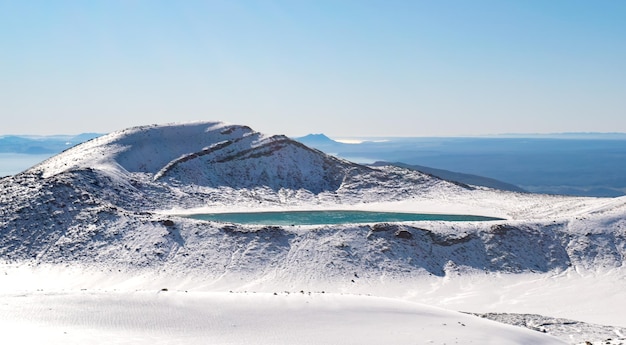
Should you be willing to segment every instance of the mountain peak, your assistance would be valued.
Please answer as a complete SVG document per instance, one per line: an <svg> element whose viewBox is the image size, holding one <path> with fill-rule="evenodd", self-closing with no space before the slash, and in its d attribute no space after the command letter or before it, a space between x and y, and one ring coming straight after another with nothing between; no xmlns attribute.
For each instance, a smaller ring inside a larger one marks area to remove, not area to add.
<svg viewBox="0 0 626 345"><path fill-rule="evenodd" d="M339 143L335 141L329 138L329 137L322 133L317 133L319 134L309 134L305 136L294 139L296 140L303 143L307 145L331 144L335 144Z"/></svg>
<svg viewBox="0 0 626 345"><path fill-rule="evenodd" d="M218 122L198 122L197 123L154 125L135 127L115 132L92 140L65 151L30 170L46 177L73 171L96 170L126 181L132 175L142 174L145 178L164 183L171 180L184 184L210 187L225 186L235 188L251 188L263 186L277 190L283 188L308 190L314 193L338 189L348 171L354 169L363 171L370 169L328 155L281 135L268 136L255 131L249 127Z"/></svg>
<svg viewBox="0 0 626 345"><path fill-rule="evenodd" d="M217 142L255 134L253 130L246 126L231 125L221 122L197 122L193 123L138 126L110 133L76 146L40 164L32 169L42 172L43 176L50 176L67 171L88 168L100 168L108 170L118 170L124 172L133 172L156 173L171 161L183 155L200 150Z"/></svg>

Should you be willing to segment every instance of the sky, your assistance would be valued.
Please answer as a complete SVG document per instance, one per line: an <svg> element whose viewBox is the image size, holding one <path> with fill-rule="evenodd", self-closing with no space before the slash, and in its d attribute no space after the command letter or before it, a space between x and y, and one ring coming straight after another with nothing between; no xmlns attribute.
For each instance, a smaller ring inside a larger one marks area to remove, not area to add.
<svg viewBox="0 0 626 345"><path fill-rule="evenodd" d="M0 1L0 134L74 134L86 132L104 133L137 125L194 121L222 121L249 126L260 132L298 136L316 132L336 136L447 136L516 133L593 132L626 132L626 1L533 0L351 1L272 1L192 1L96 1Z"/></svg>

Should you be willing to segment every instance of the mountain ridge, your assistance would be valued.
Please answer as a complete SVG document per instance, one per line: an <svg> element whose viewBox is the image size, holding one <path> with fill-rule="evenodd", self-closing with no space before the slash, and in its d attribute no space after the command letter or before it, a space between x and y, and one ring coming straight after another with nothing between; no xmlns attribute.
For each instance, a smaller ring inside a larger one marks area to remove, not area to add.
<svg viewBox="0 0 626 345"><path fill-rule="evenodd" d="M424 275L444 276L456 272L505 272L509 273L561 271L577 267L621 267L626 255L625 199L570 198L558 196L532 195L459 185L419 172L391 166L367 167L330 156L285 137L263 135L247 127L214 122L144 126L115 132L70 149L22 173L0 180L0 259L10 262L77 263L129 270L143 268L194 273L210 280L243 275L246 280L281 279L288 281L345 281L358 270L360 276L375 280L382 272L389 277L412 278ZM503 221L458 223L427 221L381 224L350 224L327 226L270 227L199 221L177 216L181 211L196 209L251 211L273 209L339 209L347 209L452 212L502 217Z"/></svg>
<svg viewBox="0 0 626 345"><path fill-rule="evenodd" d="M409 169L416 170L433 175L446 180L459 182L464 184L487 187L507 191L527 193L527 191L515 185L494 179L477 175L467 174L441 169L431 168L426 166L406 164L398 162L388 162L378 161L371 164L373 166L378 166L393 165Z"/></svg>

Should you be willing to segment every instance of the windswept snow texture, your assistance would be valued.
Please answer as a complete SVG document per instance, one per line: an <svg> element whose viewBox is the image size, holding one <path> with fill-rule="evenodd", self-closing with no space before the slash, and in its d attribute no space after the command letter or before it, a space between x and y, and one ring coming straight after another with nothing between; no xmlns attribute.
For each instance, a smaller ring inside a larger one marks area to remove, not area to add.
<svg viewBox="0 0 626 345"><path fill-rule="evenodd" d="M30 265L79 266L102 272L116 272L127 278L147 273L155 277L170 276L210 290L245 289L264 291L278 287L288 291L330 287L334 291L366 293L417 300L433 296L425 286L417 293L412 289L428 279L435 279L428 287L445 291L454 276L484 277L480 281L503 275L540 275L562 279L564 272L623 271L626 254L626 198L588 198L525 194L449 182L423 173L392 166L366 167L327 155L282 136L266 136L244 126L208 122L200 123L145 126L119 131L76 146L22 173L0 179L0 259L7 264L26 267ZM275 211L280 210L352 210L460 214L500 217L505 220L484 222L455 222L425 221L314 226L260 226L201 221L178 216L191 213L216 212ZM593 322L610 315L612 324L626 326L626 319L620 311L623 295L621 288L611 295L601 296L609 311L587 310L585 314L568 308L559 316ZM443 300L461 309L465 286L457 288L454 299ZM619 288L625 284L621 272L614 281ZM475 294L491 293L489 289Z"/></svg>
<svg viewBox="0 0 626 345"><path fill-rule="evenodd" d="M15 343L40 344L160 344L310 344L461 344L494 345L517 344L566 344L556 338L534 331L502 324L463 314L417 304L376 297L352 296L316 293L275 294L225 293L189 293L181 291L139 292L84 292L77 294L58 293L52 294L38 293L21 296L0 297L0 325L9 326L2 330L3 338Z"/></svg>

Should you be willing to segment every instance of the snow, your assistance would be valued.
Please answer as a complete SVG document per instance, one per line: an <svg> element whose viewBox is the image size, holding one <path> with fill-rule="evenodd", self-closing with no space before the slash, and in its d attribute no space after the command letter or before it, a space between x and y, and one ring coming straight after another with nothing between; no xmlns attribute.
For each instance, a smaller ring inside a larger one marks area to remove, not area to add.
<svg viewBox="0 0 626 345"><path fill-rule="evenodd" d="M216 138L233 138L243 134L249 135L253 133L250 128L238 126L233 126L219 122L200 122L177 125L171 124L136 127L116 132L96 138L68 150L50 159L35 167L35 171L41 169L45 178L73 169L88 168L113 168L128 172L136 172L141 171L155 173L169 162L189 152L189 147L200 148L207 146L216 141Z"/></svg>
<svg viewBox="0 0 626 345"><path fill-rule="evenodd" d="M207 337L223 343L307 343L445 343L552 343L556 341L540 333L500 325L457 312L534 314L624 327L626 232L626 198L591 198L517 193L452 183L424 174L395 167L367 167L330 157L281 136L266 136L243 126L212 122L145 126L112 133L66 151L21 174L0 180L0 327L15 336L22 334L29 344L44 338L63 343L104 341L112 333L114 342L206 342ZM444 222L428 221L381 224L270 227L199 221L178 216L190 213L336 209L349 210L461 214L501 217L504 221L474 222ZM35 326L41 333L27 332Z"/></svg>
<svg viewBox="0 0 626 345"><path fill-rule="evenodd" d="M556 336L572 343L581 344L595 343L588 340L591 339L596 339L595 344L609 345L614 344L625 344L626 338L622 333L626 328L599 325L586 323L574 320L558 318L546 317L541 315L531 314L491 313L485 314L479 314L479 316L492 320L508 324L524 327Z"/></svg>
<svg viewBox="0 0 626 345"><path fill-rule="evenodd" d="M624 276L624 268L600 272L577 272L571 269L560 273L528 274L466 275L455 275L444 278L424 279L413 284L412 291L408 291L404 298L453 310L460 310L481 313L491 312L528 314L532 313L572 319L593 323L626 327L626 316L623 311L623 301L626 301L626 280Z"/></svg>
<svg viewBox="0 0 626 345"><path fill-rule="evenodd" d="M4 334L33 344L44 338L49 343L105 342L166 343L184 341L191 344L206 342L243 344L254 343L282 344L292 342L316 344L327 343L350 344L390 343L401 344L426 343L430 339L433 344L476 343L528 344L559 343L536 331L517 333L521 328L502 329L496 324L477 321L475 317L452 311L492 312L507 311L499 320L535 329L543 327L566 343L578 344L588 340L605 340L611 337L615 345L626 340L618 334L625 331L624 327L610 327L522 314L530 310L551 315L577 315L589 322L599 316L603 324L614 325L623 318L623 306L615 301L624 301L624 280L621 272L604 272L604 276L564 272L560 275L453 275L409 281L366 282L367 287L358 283L351 286L316 286L304 281L296 288L285 289L286 285L275 281L258 282L254 285L240 279L224 282L206 282L200 278L173 274L158 274L153 271L131 274L82 269L75 266L39 265L28 267L20 265L4 265L0 271L0 327ZM39 332L27 332L35 327Z"/></svg>
<svg viewBox="0 0 626 345"><path fill-rule="evenodd" d="M378 297L305 292L299 293L216 293L180 291L84 291L77 292L49 292L43 291L0 296L0 322L3 339L19 343L74 344L169 344L174 343L197 344L377 344L383 343L406 344L563 344L559 340L537 332L493 322L468 315L418 304Z"/></svg>

